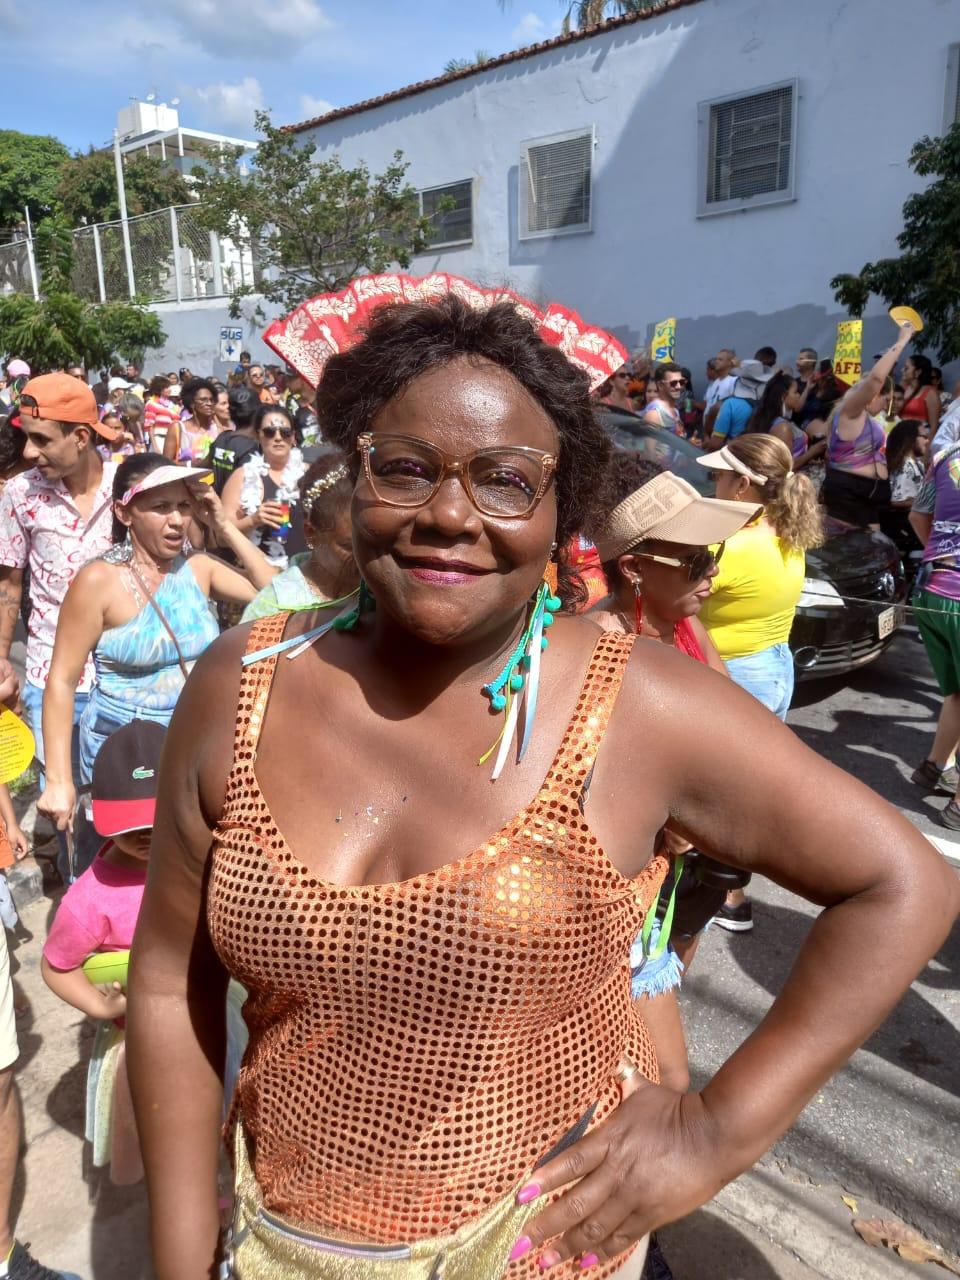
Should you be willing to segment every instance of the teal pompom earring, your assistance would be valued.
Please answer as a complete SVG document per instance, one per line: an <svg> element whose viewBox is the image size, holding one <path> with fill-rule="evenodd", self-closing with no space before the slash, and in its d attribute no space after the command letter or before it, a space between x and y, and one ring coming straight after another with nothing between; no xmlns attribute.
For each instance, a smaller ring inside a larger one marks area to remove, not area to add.
<svg viewBox="0 0 960 1280"><path fill-rule="evenodd" d="M528 623L498 676L482 687L482 693L488 697L491 710L505 717L501 734L478 763L483 765L499 746L491 777L496 782L504 766L519 723L521 701L525 710L518 760L522 760L531 740L538 698L541 657L549 642L544 632L554 624L554 615L561 607L561 601L552 591L548 583L543 581L534 598Z"/></svg>

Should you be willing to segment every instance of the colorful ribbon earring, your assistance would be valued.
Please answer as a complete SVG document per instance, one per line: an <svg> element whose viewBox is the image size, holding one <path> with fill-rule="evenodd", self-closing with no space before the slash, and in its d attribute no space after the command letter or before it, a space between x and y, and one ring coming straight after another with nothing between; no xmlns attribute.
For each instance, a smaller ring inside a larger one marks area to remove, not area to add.
<svg viewBox="0 0 960 1280"><path fill-rule="evenodd" d="M482 687L482 693L488 697L492 712L504 714L504 723L500 735L478 762L483 765L499 746L491 777L495 782L502 771L519 725L521 702L523 706L523 723L518 759L522 761L531 740L538 699L542 652L548 647L549 641L544 631L553 625L554 615L561 607L561 599L554 594L547 582L543 580L534 598L528 622L515 647L497 677Z"/></svg>

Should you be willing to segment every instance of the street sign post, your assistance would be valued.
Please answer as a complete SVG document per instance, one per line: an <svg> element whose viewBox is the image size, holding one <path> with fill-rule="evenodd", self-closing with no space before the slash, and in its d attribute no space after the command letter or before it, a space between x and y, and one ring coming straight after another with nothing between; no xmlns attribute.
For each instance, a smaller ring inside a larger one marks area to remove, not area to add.
<svg viewBox="0 0 960 1280"><path fill-rule="evenodd" d="M220 331L220 340L219 344L220 354L220 360L224 362L234 364L238 362L243 340L243 331L242 327L221 326Z"/></svg>

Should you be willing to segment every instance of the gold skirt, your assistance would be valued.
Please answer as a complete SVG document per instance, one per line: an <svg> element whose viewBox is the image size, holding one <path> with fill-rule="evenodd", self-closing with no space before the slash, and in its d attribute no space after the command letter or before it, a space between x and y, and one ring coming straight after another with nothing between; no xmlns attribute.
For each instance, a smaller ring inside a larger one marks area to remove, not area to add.
<svg viewBox="0 0 960 1280"><path fill-rule="evenodd" d="M544 1205L543 1196L525 1205L518 1205L515 1191L495 1206L482 1219L466 1224L450 1236L436 1237L409 1244L382 1245L326 1238L313 1234L266 1209L248 1158L242 1127L238 1121L235 1131L236 1193L233 1223L224 1272L236 1280L442 1280L498 1280L506 1270L511 1252L527 1221Z"/></svg>

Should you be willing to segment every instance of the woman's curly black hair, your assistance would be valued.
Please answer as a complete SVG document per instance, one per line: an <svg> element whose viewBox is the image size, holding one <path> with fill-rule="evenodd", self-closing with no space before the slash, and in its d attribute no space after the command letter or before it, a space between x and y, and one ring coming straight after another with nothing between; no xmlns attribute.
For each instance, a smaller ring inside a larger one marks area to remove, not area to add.
<svg viewBox="0 0 960 1280"><path fill-rule="evenodd" d="M374 417L396 394L425 371L442 366L464 355L487 360L509 371L549 416L558 430L559 452L556 479L558 547L593 520L593 510L611 446L591 407L588 380L558 349L542 341L531 324L509 302L498 303L485 310L474 310L453 294L429 304L405 303L386 305L376 311L361 342L329 360L317 392L317 413L325 438L338 445L356 466L356 437L369 427Z"/></svg>
<svg viewBox="0 0 960 1280"><path fill-rule="evenodd" d="M595 541L599 538L608 519L615 508L631 494L665 472L665 467L634 452L615 449L611 454L601 489L600 518L598 523L587 528L588 535ZM609 590L615 592L620 580L619 556L603 563L601 567Z"/></svg>

